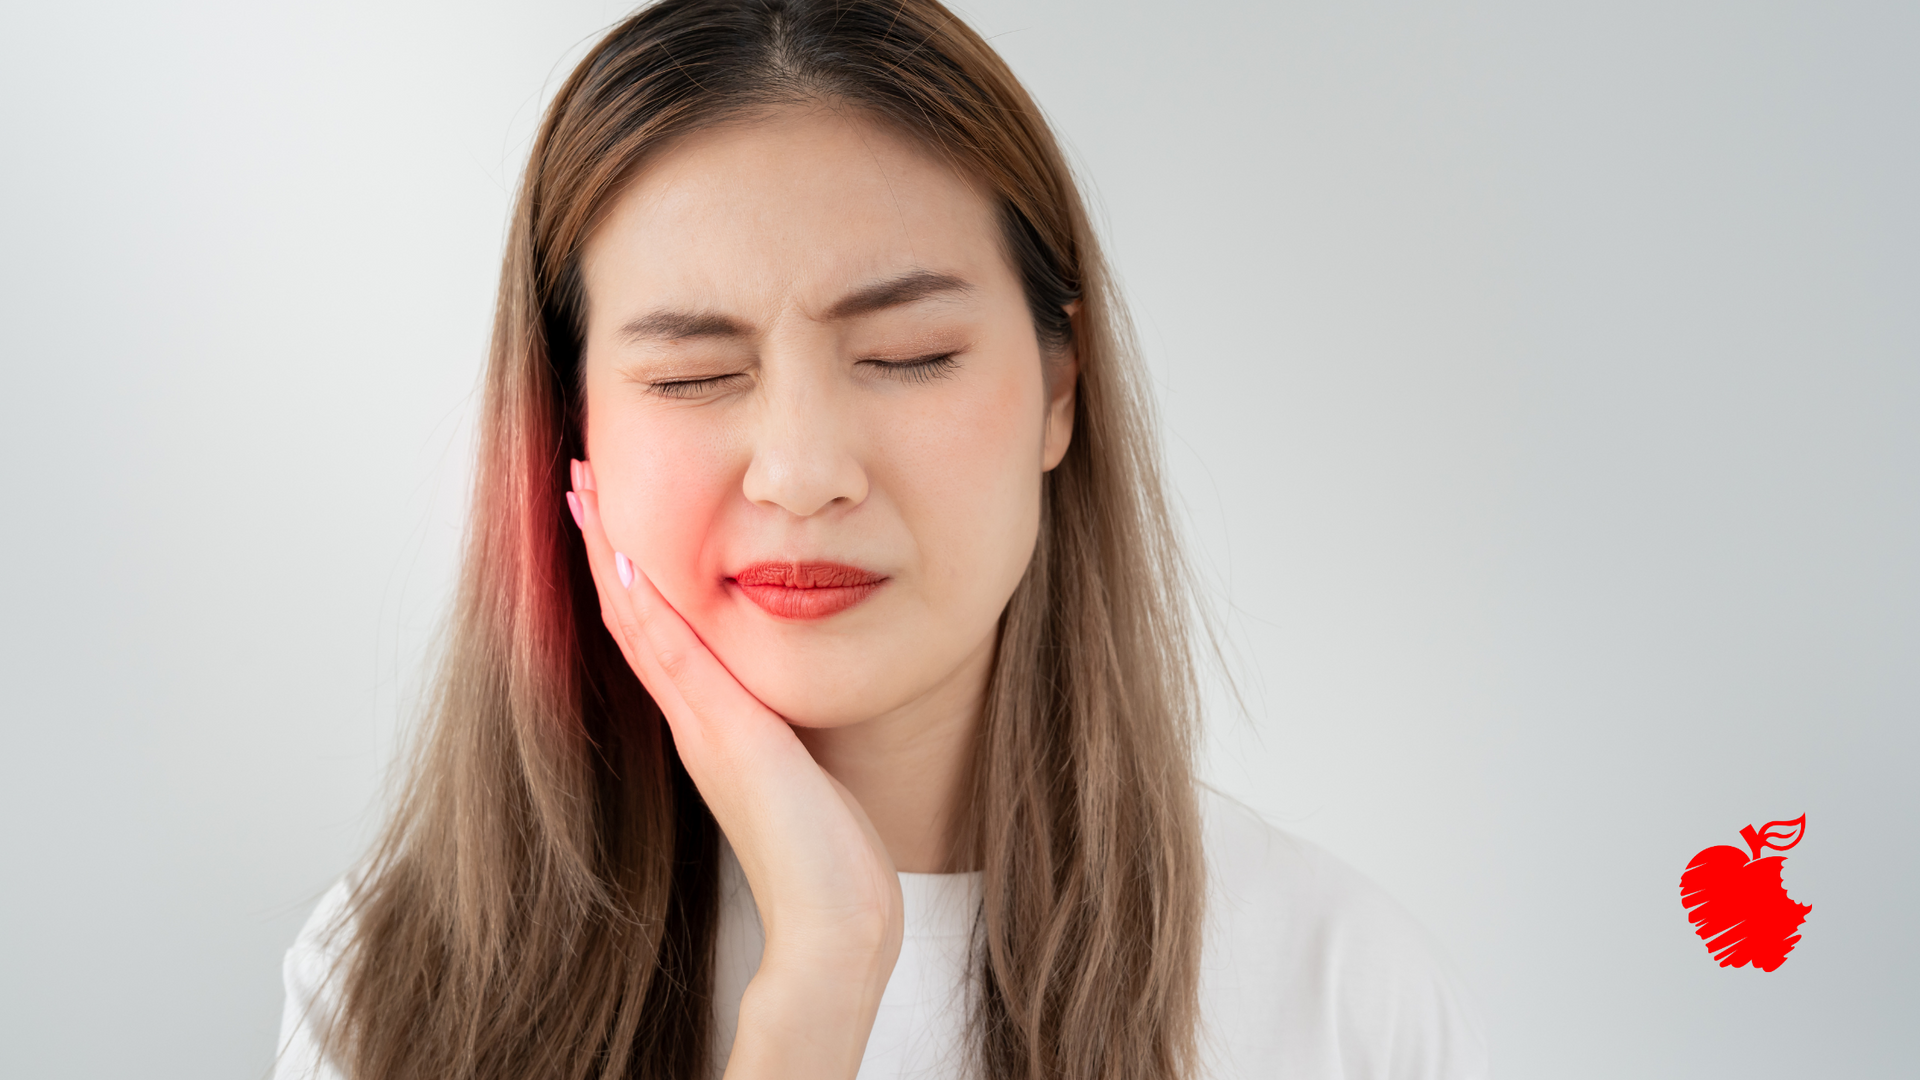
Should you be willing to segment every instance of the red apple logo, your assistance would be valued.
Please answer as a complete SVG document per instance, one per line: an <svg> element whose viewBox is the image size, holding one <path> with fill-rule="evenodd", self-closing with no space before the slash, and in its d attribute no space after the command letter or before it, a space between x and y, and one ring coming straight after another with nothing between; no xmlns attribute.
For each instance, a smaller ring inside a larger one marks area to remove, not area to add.
<svg viewBox="0 0 1920 1080"><path fill-rule="evenodd" d="M1797 931L1812 907L1796 903L1787 895L1782 879L1784 856L1759 857L1764 848L1786 851L1804 838L1806 815L1795 820L1770 822L1758 832L1749 824L1740 831L1752 855L1731 846L1714 846L1699 852L1686 867L1680 882L1682 903L1689 911L1689 921L1722 967L1737 967L1749 964L1768 972L1778 969L1801 938Z"/></svg>

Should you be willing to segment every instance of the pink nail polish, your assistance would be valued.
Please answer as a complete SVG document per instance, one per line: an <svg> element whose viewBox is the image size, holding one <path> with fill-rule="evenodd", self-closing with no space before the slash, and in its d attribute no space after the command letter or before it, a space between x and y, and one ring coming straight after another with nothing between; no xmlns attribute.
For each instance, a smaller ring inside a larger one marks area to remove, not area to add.
<svg viewBox="0 0 1920 1080"><path fill-rule="evenodd" d="M580 462L576 459L570 459L570 486L575 490L581 490L580 475Z"/></svg>
<svg viewBox="0 0 1920 1080"><path fill-rule="evenodd" d="M586 461L580 461L581 482L579 489L585 491L598 491L590 462Z"/></svg>
<svg viewBox="0 0 1920 1080"><path fill-rule="evenodd" d="M565 496L574 521L577 527L584 528L584 524L582 507L578 497L573 491L568 491Z"/></svg>
<svg viewBox="0 0 1920 1080"><path fill-rule="evenodd" d="M617 572L624 587L630 588L634 579L634 571L630 560L622 553L616 552L615 560Z"/></svg>

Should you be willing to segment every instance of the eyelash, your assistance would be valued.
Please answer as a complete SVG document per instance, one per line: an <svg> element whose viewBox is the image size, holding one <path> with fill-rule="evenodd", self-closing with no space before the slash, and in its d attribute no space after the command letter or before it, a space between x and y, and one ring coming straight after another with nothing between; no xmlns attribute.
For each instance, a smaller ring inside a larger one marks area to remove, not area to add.
<svg viewBox="0 0 1920 1080"><path fill-rule="evenodd" d="M886 370L888 374L912 383L922 383L947 376L958 363L955 353L945 353L904 361L869 360L863 362ZM705 378L651 383L652 392L671 398L692 397L740 376L730 374Z"/></svg>
<svg viewBox="0 0 1920 1080"><path fill-rule="evenodd" d="M887 370L891 374L913 383L922 383L947 376L958 363L955 353L943 353L911 360L898 361L871 360L866 362Z"/></svg>
<svg viewBox="0 0 1920 1080"><path fill-rule="evenodd" d="M738 376L731 374L706 378L650 383L650 390L662 396L672 398L686 398L695 396Z"/></svg>

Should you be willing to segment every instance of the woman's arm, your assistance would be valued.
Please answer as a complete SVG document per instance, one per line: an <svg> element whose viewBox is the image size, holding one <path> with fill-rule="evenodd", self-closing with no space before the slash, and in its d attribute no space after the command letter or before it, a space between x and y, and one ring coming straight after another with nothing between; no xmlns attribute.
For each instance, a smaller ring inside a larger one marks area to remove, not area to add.
<svg viewBox="0 0 1920 1080"><path fill-rule="evenodd" d="M818 766L784 720L747 692L630 560L613 550L603 531L590 464L575 462L572 505L586 542L604 620L629 663L665 714L681 759L740 860L766 929L762 965L744 993L727 1080L758 1078L852 1078L858 1069L876 1011L900 948L904 916L897 872L867 816L845 788Z"/></svg>

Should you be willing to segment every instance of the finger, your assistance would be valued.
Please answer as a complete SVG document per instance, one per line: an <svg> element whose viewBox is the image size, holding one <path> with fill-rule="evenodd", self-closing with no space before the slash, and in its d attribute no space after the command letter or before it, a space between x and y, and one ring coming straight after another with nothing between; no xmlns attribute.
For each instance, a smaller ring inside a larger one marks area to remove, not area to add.
<svg viewBox="0 0 1920 1080"><path fill-rule="evenodd" d="M630 666L652 693L668 687L663 675L655 669L638 629L638 623L624 590L616 585L615 553L606 537L593 500L591 474L584 462L573 460L569 465L574 489L568 493L568 501L587 550L589 570L595 586L603 623Z"/></svg>
<svg viewBox="0 0 1920 1080"><path fill-rule="evenodd" d="M571 462L575 487L574 504L580 516L580 528L588 554L589 569L597 591L603 621L628 663L663 709L679 697L647 646L631 598L619 579L618 557L606 535L598 512L597 495L592 483L590 468L583 462Z"/></svg>
<svg viewBox="0 0 1920 1080"><path fill-rule="evenodd" d="M603 593L603 609L614 616L646 673L664 680L664 686L644 678L671 720L679 720L668 707L677 701L704 731L707 717L727 717L723 729L729 733L753 727L755 718L786 727L772 711L750 693L718 659L640 569L611 548L600 519L590 464L583 463L579 469L585 488L580 495L596 582Z"/></svg>
<svg viewBox="0 0 1920 1080"><path fill-rule="evenodd" d="M668 683L675 696L700 718L726 716L738 723L753 715L773 716L769 710L739 683L663 596L640 568L628 562L624 568L617 565L622 556L616 552L614 556L618 587L609 582L607 588L618 594L609 605L625 619L633 619L628 632L635 637L644 661ZM597 500L593 491L582 496L589 520L597 526Z"/></svg>

